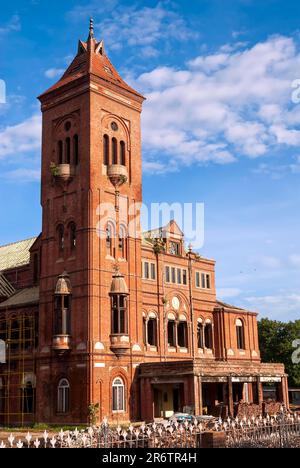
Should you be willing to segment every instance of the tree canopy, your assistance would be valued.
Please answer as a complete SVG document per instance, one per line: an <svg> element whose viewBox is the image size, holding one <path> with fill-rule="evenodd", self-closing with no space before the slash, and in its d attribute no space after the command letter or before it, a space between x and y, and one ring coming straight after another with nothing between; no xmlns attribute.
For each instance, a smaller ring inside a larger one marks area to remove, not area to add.
<svg viewBox="0 0 300 468"><path fill-rule="evenodd" d="M297 351L293 344L294 340L300 340L300 320L286 323L277 321L275 321L264 318L258 322L259 339L262 362L279 363L284 363L286 372L289 376L289 387L300 387L300 364L293 363L292 357ZM298 356L300 356L300 352L298 352Z"/></svg>

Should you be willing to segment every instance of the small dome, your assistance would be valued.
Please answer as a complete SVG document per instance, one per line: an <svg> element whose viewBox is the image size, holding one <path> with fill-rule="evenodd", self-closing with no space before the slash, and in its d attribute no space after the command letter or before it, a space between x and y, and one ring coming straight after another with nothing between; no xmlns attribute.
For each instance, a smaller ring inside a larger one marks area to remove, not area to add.
<svg viewBox="0 0 300 468"><path fill-rule="evenodd" d="M69 276L66 271L63 274L58 277L58 279L55 290L55 295L70 295L71 293L71 285L70 281Z"/></svg>
<svg viewBox="0 0 300 468"><path fill-rule="evenodd" d="M118 271L116 271L116 272L113 276L112 282L111 284L110 295L118 294L123 295L129 295L129 293L127 285L123 275Z"/></svg>

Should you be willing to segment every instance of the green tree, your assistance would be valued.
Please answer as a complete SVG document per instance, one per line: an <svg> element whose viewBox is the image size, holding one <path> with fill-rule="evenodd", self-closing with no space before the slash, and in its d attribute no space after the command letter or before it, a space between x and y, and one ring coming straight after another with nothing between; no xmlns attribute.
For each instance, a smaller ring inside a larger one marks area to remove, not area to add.
<svg viewBox="0 0 300 468"><path fill-rule="evenodd" d="M259 340L262 360L263 362L278 363L284 363L286 372L289 376L289 387L300 387L300 364L293 363L292 356L295 350L293 346L293 342L300 339L300 320L286 323L277 321L273 321L265 318L258 322Z"/></svg>

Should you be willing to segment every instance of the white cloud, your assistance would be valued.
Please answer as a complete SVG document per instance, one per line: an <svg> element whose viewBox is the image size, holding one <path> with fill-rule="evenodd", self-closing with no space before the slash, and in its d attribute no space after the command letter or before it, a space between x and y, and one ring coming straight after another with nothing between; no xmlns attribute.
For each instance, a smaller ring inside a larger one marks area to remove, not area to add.
<svg viewBox="0 0 300 468"><path fill-rule="evenodd" d="M292 292L287 292L285 291L276 295L254 296L249 297L245 298L246 302L253 308L259 308L260 317L264 317L268 316L269 318L274 319L285 321L294 320L299 319L300 309L300 295Z"/></svg>
<svg viewBox="0 0 300 468"><path fill-rule="evenodd" d="M19 15L13 15L9 21L8 23L7 23L1 27L0 28L0 35L7 34L11 32L21 31L21 24Z"/></svg>
<svg viewBox="0 0 300 468"><path fill-rule="evenodd" d="M295 156L292 161L287 164L275 164L270 162L266 163L261 163L252 171L257 174L261 174L270 176L273 180L277 180L281 179L288 174L300 174L300 156Z"/></svg>
<svg viewBox="0 0 300 468"><path fill-rule="evenodd" d="M239 296L242 292L243 291L237 288L219 288L217 291L217 297L219 297L221 299L233 298Z"/></svg>
<svg viewBox="0 0 300 468"><path fill-rule="evenodd" d="M4 173L1 177L12 182L39 182L40 180L41 174L39 169L32 169L20 168L15 170Z"/></svg>
<svg viewBox="0 0 300 468"><path fill-rule="evenodd" d="M120 5L112 8L109 15L107 14L104 20L102 14L99 19L99 22L95 21L95 28L97 35L105 30L105 40L111 50L120 50L129 46L138 48L140 53L146 58L150 58L158 55L170 45L170 41L175 39L177 43L199 36L196 32L188 27L185 20L176 12L171 9L169 2L160 1L156 6L152 7L143 6L141 9L138 5L124 6Z"/></svg>
<svg viewBox="0 0 300 468"><path fill-rule="evenodd" d="M51 79L54 78L61 76L64 72L65 70L61 68L51 68L45 71L45 75L46 77Z"/></svg>
<svg viewBox="0 0 300 468"><path fill-rule="evenodd" d="M34 115L21 123L13 126L8 126L0 131L0 160L12 155L14 156L38 150L40 149L41 133L41 117L38 115Z"/></svg>
<svg viewBox="0 0 300 468"><path fill-rule="evenodd" d="M281 267L281 260L275 257L269 256L261 256L259 260L259 264L265 268L270 269L277 269Z"/></svg>
<svg viewBox="0 0 300 468"><path fill-rule="evenodd" d="M169 159L177 166L211 162L228 164L242 157L257 158L265 156L280 146L292 149L300 145L300 132L297 127L300 123L300 110L291 103L292 83L299 73L300 67L300 54L292 37L272 36L267 40L252 47L234 48L227 48L227 52L217 50L215 54L202 55L187 63L186 67L179 69L171 67L159 67L130 80L131 84L137 89L146 94L147 100L144 107L143 118L143 140L149 160L168 166ZM297 172L298 164L287 161L288 170Z"/></svg>
<svg viewBox="0 0 300 468"><path fill-rule="evenodd" d="M74 6L70 11L68 11L66 15L68 20L71 20L75 22L81 22L88 19L92 16L103 14L105 12L106 14L116 8L117 4L118 4L118 0L101 0L101 2L98 0L92 0L88 2L84 2L84 4Z"/></svg>
<svg viewBox="0 0 300 468"><path fill-rule="evenodd" d="M292 267L296 268L300 268L300 254L293 254L289 256L289 260Z"/></svg>

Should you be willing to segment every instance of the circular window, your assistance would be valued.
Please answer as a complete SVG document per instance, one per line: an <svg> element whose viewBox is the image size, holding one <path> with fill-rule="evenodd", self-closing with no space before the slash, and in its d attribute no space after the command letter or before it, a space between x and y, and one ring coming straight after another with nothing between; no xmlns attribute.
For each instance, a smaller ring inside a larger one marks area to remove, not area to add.
<svg viewBox="0 0 300 468"><path fill-rule="evenodd" d="M64 127L65 129L65 131L69 131L71 127L71 123L69 122L70 121L66 122Z"/></svg>
<svg viewBox="0 0 300 468"><path fill-rule="evenodd" d="M118 130L118 126L116 122L112 122L111 125L111 127L113 131L117 131Z"/></svg>

